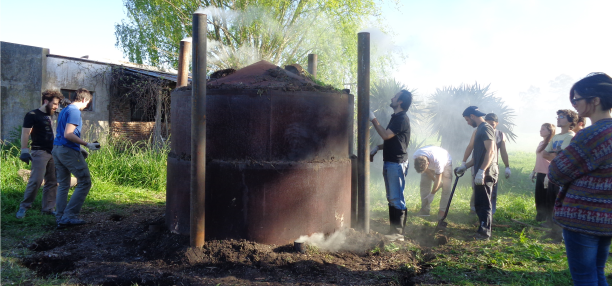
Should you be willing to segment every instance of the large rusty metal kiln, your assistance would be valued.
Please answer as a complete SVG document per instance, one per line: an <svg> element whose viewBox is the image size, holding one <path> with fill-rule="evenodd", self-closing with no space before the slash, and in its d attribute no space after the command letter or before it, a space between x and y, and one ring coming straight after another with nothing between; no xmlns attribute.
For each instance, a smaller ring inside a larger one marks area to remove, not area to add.
<svg viewBox="0 0 612 286"><path fill-rule="evenodd" d="M351 163L348 152L350 131L349 99L351 95L318 86L307 78L291 73L265 61L261 61L225 77L208 81L206 100L206 183L205 230L207 239L242 238L265 244L282 244L291 242L302 235L318 232L331 233L343 227L351 227ZM189 235L190 200L191 108L192 96L190 88L181 88L172 92L171 113L171 151L168 158L166 223L171 231Z"/></svg>

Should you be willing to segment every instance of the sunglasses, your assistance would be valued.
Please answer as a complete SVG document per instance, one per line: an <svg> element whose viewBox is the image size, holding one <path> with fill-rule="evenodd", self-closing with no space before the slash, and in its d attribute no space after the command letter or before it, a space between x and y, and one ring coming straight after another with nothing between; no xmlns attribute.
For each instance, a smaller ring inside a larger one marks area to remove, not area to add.
<svg viewBox="0 0 612 286"><path fill-rule="evenodd" d="M563 115L559 115L558 114L557 119L562 119L567 118Z"/></svg>
<svg viewBox="0 0 612 286"><path fill-rule="evenodd" d="M576 104L577 106L578 101L593 98L591 97L584 97L580 98L574 98L570 100L571 104L575 106Z"/></svg>

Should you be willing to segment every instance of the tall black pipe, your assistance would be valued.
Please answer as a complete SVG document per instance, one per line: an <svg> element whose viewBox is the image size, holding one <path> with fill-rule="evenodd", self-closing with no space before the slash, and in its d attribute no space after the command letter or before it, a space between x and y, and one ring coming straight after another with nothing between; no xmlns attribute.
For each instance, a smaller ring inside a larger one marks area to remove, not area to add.
<svg viewBox="0 0 612 286"><path fill-rule="evenodd" d="M192 52L192 91L191 142L191 175L190 198L190 245L193 247L203 247L205 238L205 192L206 158L206 87L207 61L206 57L207 47L207 14L193 13Z"/></svg>
<svg viewBox="0 0 612 286"><path fill-rule="evenodd" d="M369 223L370 217L369 213L370 207L369 199L370 201L369 189L370 179L369 156L369 135L370 87L370 33L364 32L358 34L358 105L358 112L357 116L358 126L358 145L357 149L358 165L358 226L364 233L369 233Z"/></svg>
<svg viewBox="0 0 612 286"><path fill-rule="evenodd" d="M309 54L308 57L308 72L315 78L316 78L317 70L317 55L315 54Z"/></svg>

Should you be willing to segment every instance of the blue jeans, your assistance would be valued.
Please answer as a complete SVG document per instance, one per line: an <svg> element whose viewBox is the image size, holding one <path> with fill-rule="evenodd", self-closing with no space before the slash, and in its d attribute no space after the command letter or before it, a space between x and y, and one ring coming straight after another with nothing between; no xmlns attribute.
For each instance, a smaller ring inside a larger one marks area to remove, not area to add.
<svg viewBox="0 0 612 286"><path fill-rule="evenodd" d="M563 229L563 235L565 242L568 263L571 275L575 285L608 285L605 277L604 270L610 247L612 237L595 236Z"/></svg>
<svg viewBox="0 0 612 286"><path fill-rule="evenodd" d="M405 199L404 200L405 177L407 174L409 165L408 161L401 163L387 162L385 161L383 165L383 176L385 184L386 190L386 194L389 206L391 206L399 210L406 210Z"/></svg>

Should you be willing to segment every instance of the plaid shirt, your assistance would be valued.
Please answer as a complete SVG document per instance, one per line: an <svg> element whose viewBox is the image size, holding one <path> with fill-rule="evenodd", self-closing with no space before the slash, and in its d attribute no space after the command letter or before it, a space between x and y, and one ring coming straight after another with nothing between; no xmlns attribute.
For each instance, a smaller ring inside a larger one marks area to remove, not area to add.
<svg viewBox="0 0 612 286"><path fill-rule="evenodd" d="M569 146L558 154L550 163L548 176L550 181L558 185L563 186L555 203L554 218L556 223L569 230L597 236L612 236L612 119L603 119L576 134Z"/></svg>

